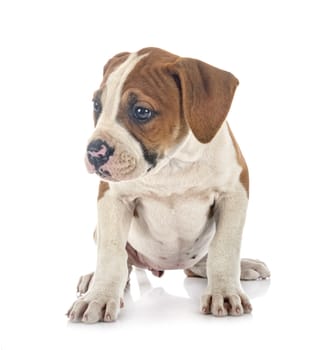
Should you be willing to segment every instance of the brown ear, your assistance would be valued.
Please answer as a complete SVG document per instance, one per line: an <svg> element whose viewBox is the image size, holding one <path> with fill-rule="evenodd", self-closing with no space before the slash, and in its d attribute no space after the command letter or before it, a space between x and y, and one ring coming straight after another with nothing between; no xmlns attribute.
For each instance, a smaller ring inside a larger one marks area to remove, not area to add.
<svg viewBox="0 0 319 350"><path fill-rule="evenodd" d="M208 143L215 135L224 121L230 108L235 90L239 82L231 73L216 68L198 60L187 58L180 58L174 63L168 66L171 74L175 75L180 83L182 106L185 118L195 137L202 143Z"/></svg>

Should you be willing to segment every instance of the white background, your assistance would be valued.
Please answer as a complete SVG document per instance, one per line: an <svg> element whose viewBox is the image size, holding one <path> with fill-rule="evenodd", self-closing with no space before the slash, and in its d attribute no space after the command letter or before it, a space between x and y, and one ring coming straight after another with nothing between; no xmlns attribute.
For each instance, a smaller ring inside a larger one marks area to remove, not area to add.
<svg viewBox="0 0 319 350"><path fill-rule="evenodd" d="M319 40L318 9L316 1L201 1L143 1L139 0L93 1L5 1L0 3L0 146L1 162L0 201L1 207L0 230L0 349L85 349L130 347L144 349L182 348L250 349L289 348L318 349L318 228L318 120ZM94 269L95 249L91 239L96 217L95 206L97 178L86 173L83 158L87 140L93 128L91 96L101 81L103 66L107 59L122 51L135 51L146 46L157 46L182 56L195 57L233 73L240 81L229 117L229 121L249 165L251 178L251 197L242 250L242 256L266 260L272 272L272 280L243 284L251 298L254 309L252 316L219 319L201 315L198 310L198 299L205 285L203 280L185 279L182 271L167 272L161 280L141 271L133 271L131 291L126 295L126 306L116 323L89 326L68 323L64 314L74 300L78 276Z"/></svg>

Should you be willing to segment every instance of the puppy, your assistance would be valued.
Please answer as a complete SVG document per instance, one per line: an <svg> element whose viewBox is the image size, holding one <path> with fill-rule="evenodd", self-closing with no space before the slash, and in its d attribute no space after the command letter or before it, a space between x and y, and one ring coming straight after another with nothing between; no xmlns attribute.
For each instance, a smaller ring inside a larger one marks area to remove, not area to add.
<svg viewBox="0 0 319 350"><path fill-rule="evenodd" d="M120 53L108 61L104 68L103 80L93 99L95 129L87 144L86 163L89 172L97 174L101 180L98 195L98 221L95 236L97 247L97 263L95 273L82 278L77 289L84 294L72 306L68 313L69 320L88 323L116 320L123 302L123 294L132 265L148 269L158 276L168 269L184 269L187 275L207 278L207 287L200 301L200 309L203 313L218 316L232 315L236 316L251 312L252 308L248 298L241 288L240 279L255 279L269 277L269 271L263 262L251 260L240 260L240 247L249 194L249 181L247 165L226 120L238 81L232 74L195 59L183 58L157 48L146 48L134 53Z"/></svg>

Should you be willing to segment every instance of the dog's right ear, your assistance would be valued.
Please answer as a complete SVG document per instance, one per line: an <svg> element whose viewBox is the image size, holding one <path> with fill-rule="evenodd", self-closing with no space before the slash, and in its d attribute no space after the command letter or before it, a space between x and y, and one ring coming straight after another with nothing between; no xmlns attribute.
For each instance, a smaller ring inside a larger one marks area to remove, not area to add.
<svg viewBox="0 0 319 350"><path fill-rule="evenodd" d="M126 60L130 53L128 52L123 52L121 53L120 53L111 58L104 66L103 71L103 75L105 78L106 74L108 76L114 69L116 67L122 63Z"/></svg>

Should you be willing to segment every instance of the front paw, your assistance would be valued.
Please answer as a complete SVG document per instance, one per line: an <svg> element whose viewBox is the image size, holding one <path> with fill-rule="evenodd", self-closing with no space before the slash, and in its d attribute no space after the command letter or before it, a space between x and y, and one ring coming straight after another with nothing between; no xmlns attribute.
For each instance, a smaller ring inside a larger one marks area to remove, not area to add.
<svg viewBox="0 0 319 350"><path fill-rule="evenodd" d="M222 291L215 290L211 292L206 292L201 298L201 311L205 314L212 314L219 317L230 315L233 316L240 316L246 313L251 313L252 307L248 298L243 291L239 289Z"/></svg>
<svg viewBox="0 0 319 350"><path fill-rule="evenodd" d="M120 308L123 307L123 300L118 296L107 295L104 291L100 291L92 289L85 295L76 300L72 306L67 313L67 315L72 322L95 323L101 321L108 322L116 320L118 316Z"/></svg>

